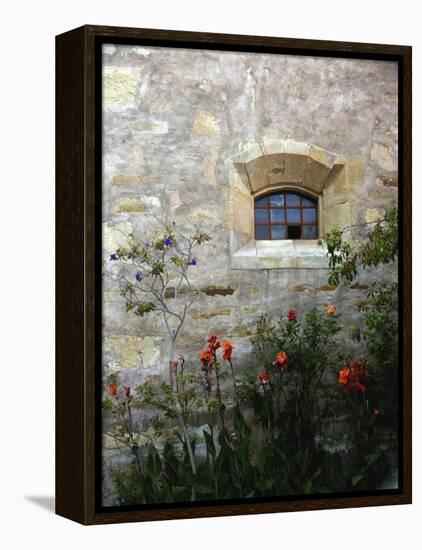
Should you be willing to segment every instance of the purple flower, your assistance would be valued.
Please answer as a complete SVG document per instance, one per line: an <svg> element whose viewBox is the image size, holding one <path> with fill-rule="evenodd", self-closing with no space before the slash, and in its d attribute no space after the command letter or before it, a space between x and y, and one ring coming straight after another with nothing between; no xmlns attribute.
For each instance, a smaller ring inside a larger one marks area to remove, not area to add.
<svg viewBox="0 0 422 550"><path fill-rule="evenodd" d="M167 246L171 246L173 243L173 239L171 237L167 237L163 239L164 244Z"/></svg>
<svg viewBox="0 0 422 550"><path fill-rule="evenodd" d="M137 271L135 275L135 277L137 281L141 281L143 278L143 276L141 272L139 271Z"/></svg>
<svg viewBox="0 0 422 550"><path fill-rule="evenodd" d="M116 253L112 253L110 256L109 260L112 261L114 261L118 260L118 257Z"/></svg>
<svg viewBox="0 0 422 550"><path fill-rule="evenodd" d="M196 258L192 258L189 263L189 265L195 266L196 264L197 266L197 262Z"/></svg>

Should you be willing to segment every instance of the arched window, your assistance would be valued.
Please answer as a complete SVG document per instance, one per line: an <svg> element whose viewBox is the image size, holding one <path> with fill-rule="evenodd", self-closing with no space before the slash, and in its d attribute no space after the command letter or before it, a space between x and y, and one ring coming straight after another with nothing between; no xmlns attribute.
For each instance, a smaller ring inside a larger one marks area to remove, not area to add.
<svg viewBox="0 0 422 550"><path fill-rule="evenodd" d="M255 240L304 239L318 239L318 224L317 201L311 197L298 193L290 191L279 191L255 199Z"/></svg>

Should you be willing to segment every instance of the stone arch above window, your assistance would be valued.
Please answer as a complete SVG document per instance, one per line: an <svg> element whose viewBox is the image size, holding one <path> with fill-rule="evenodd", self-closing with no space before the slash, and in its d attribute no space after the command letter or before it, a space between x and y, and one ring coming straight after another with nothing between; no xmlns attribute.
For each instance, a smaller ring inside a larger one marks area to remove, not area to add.
<svg viewBox="0 0 422 550"><path fill-rule="evenodd" d="M279 191L283 192L287 190L312 197L318 204L318 236L322 235L334 228L352 224L352 199L350 193L350 179L356 179L356 167L350 165L346 158L316 146L291 140L265 139L261 143L251 142L242 145L239 154L227 160L228 177L229 181L226 209L230 240L230 248L232 259L232 268L247 269L310 267L327 268L325 252L317 247L317 241L300 241L289 239L272 241L255 239L254 203L256 198Z"/></svg>

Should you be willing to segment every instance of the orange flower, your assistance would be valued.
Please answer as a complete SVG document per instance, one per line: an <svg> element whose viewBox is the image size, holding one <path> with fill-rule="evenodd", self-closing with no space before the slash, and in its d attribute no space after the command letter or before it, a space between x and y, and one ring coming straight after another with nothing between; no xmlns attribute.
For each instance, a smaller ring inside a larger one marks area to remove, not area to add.
<svg viewBox="0 0 422 550"><path fill-rule="evenodd" d="M273 363L274 366L279 370L286 370L288 366L288 357L286 353L282 351L280 351L277 355L276 359Z"/></svg>
<svg viewBox="0 0 422 550"><path fill-rule="evenodd" d="M177 360L172 362L171 367L172 370L175 374L177 371L178 366L178 362Z"/></svg>
<svg viewBox="0 0 422 550"><path fill-rule="evenodd" d="M113 383L111 384L110 384L108 388L108 392L110 396L115 396L117 393L118 388L117 384Z"/></svg>
<svg viewBox="0 0 422 550"><path fill-rule="evenodd" d="M349 380L350 370L350 368L346 368L340 371L339 370L339 375L338 382L341 384L347 384Z"/></svg>
<svg viewBox="0 0 422 550"><path fill-rule="evenodd" d="M288 358L287 354L284 352L282 351L278 353L277 358L276 358L278 362L282 364L287 362Z"/></svg>
<svg viewBox="0 0 422 550"><path fill-rule="evenodd" d="M200 360L205 364L207 364L213 361L213 355L210 349L206 348L206 349L200 352L199 355Z"/></svg>
<svg viewBox="0 0 422 550"><path fill-rule="evenodd" d="M258 378L262 385L266 385L270 383L270 380L267 372L265 371L263 371L258 374Z"/></svg>
<svg viewBox="0 0 422 550"><path fill-rule="evenodd" d="M226 340L222 342L223 354L223 359L226 360L231 360L232 352L232 351L234 348L234 347L231 341L227 340Z"/></svg>
<svg viewBox="0 0 422 550"><path fill-rule="evenodd" d="M130 390L130 386L123 386L124 392L127 398L130 398L131 397Z"/></svg>
<svg viewBox="0 0 422 550"><path fill-rule="evenodd" d="M375 416L379 416L380 414L380 410L377 408L376 407L373 411L373 415Z"/></svg>
<svg viewBox="0 0 422 550"><path fill-rule="evenodd" d="M336 306L332 305L327 305L325 309L325 311L327 315L331 315L335 314L336 310Z"/></svg>

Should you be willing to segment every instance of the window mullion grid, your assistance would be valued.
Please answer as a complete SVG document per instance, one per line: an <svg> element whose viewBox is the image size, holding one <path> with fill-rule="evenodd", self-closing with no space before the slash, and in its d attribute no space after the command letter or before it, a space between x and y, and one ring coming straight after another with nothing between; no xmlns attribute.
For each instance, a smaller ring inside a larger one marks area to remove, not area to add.
<svg viewBox="0 0 422 550"><path fill-rule="evenodd" d="M316 201L311 201L315 203L312 206L304 204L304 198L301 194L297 193L299 197L299 205L287 205L287 196L288 192L283 192L275 194L283 196L282 206L272 205L271 200L271 195L268 194L267 203L264 207L260 206L256 207L259 209L263 209L267 211L268 218L268 222L255 222L255 227L258 225L268 226L269 240L284 240L282 239L273 239L273 225L282 226L285 228L285 235L284 239L288 239L288 229L289 225L300 226L300 239L303 239L303 232L304 226L315 226L318 222L318 216L314 222L309 221L305 222L303 209L312 209L316 210L317 206ZM289 209L300 209L300 222L289 222L287 217ZM282 211L284 216L281 222L277 221L273 222L272 219L271 213L273 209Z"/></svg>

